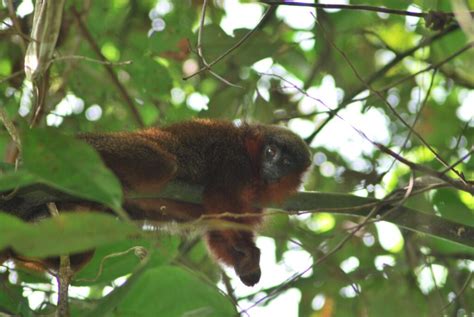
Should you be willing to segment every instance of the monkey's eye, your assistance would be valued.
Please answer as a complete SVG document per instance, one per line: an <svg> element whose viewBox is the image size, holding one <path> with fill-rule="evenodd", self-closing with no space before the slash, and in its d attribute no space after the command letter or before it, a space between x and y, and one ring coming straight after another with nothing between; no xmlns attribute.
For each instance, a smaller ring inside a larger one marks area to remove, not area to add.
<svg viewBox="0 0 474 317"><path fill-rule="evenodd" d="M265 149L265 154L266 158L271 159L273 160L279 156L279 151L278 147L277 147L273 145L267 145Z"/></svg>

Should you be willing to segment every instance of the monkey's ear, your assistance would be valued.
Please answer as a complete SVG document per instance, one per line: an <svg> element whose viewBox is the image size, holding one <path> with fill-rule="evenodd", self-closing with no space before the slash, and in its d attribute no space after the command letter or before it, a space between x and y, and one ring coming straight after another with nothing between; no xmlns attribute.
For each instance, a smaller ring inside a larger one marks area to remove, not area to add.
<svg viewBox="0 0 474 317"><path fill-rule="evenodd" d="M255 157L259 156L259 154L261 146L260 141L255 138L247 138L245 141L245 146L247 151L252 158Z"/></svg>
<svg viewBox="0 0 474 317"><path fill-rule="evenodd" d="M254 168L259 168L258 164L259 165L263 143L262 135L261 134L258 130L254 128L255 129L250 129L250 131L246 134L245 139L245 147L249 156L250 156L252 164Z"/></svg>

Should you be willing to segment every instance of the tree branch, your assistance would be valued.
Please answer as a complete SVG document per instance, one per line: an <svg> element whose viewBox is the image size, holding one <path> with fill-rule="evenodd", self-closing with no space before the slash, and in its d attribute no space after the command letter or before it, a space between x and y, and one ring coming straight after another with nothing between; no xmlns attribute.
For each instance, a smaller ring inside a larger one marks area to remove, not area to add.
<svg viewBox="0 0 474 317"><path fill-rule="evenodd" d="M397 205L397 201L383 201L375 199L342 194L311 192L300 192L287 200L284 204L268 206L272 208L289 211L294 215L298 215L310 212L325 212L344 215L364 217L371 215L371 219L383 219L406 229L459 243L467 246L474 247L474 227L458 223L427 213L401 206L392 210ZM0 209L16 215L21 216L21 209L31 209L35 206L39 206L51 201L69 201L78 199L51 189L43 185L36 185L20 189L15 198L7 201L0 200ZM158 194L154 195L132 194L128 195L127 199L157 199L162 198L198 204L202 202L203 187L176 182L171 182ZM379 207L376 213L370 214L375 205ZM268 216L277 212L267 212Z"/></svg>
<svg viewBox="0 0 474 317"><path fill-rule="evenodd" d="M367 86L372 84L387 73L407 57L410 56L423 47L428 46L441 39L448 34L459 29L459 25L452 25L434 35L423 40L415 46L397 55L389 62L377 71L367 78L367 80L351 92L348 93L344 98L340 105L332 111L324 122L320 124L318 128L309 136L304 140L309 144L324 127L343 109L348 105L353 102L353 99L367 88Z"/></svg>
<svg viewBox="0 0 474 317"><path fill-rule="evenodd" d="M205 71L209 70L216 64L242 45L260 28L262 24L266 21L267 17L275 11L275 7L272 6L264 13L261 19L257 25L253 29L248 32L231 47L224 52L218 57L210 63L205 64L205 66L201 68L197 71L190 75L183 77L183 80L187 80Z"/></svg>
<svg viewBox="0 0 474 317"><path fill-rule="evenodd" d="M434 12L416 12L404 10L394 9L389 8L366 5L350 4L351 5L341 4L332 4L316 3L294 2L271 1L263 0L259 2L266 4L275 6L280 5L288 6L307 7L311 7L325 9L340 9L344 10L365 11L381 13L392 14L406 16L410 16L423 18L427 17ZM436 12L435 13L445 15L451 17L455 16L453 12ZM474 14L471 10L470 15Z"/></svg>

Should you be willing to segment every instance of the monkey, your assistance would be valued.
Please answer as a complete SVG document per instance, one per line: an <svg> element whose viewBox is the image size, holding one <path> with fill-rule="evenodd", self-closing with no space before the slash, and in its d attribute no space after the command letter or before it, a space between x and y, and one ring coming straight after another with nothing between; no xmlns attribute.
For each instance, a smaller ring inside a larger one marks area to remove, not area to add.
<svg viewBox="0 0 474 317"><path fill-rule="evenodd" d="M298 189L302 181L302 176L311 164L311 156L309 148L301 138L286 128L277 126L243 123L239 125L226 121L207 119L194 119L159 128L155 127L131 132L93 133L81 133L78 137L94 147L107 167L118 177L125 194L132 192L156 194L170 181L179 181L204 187L202 205L159 199L125 199L123 206L131 218L137 220L176 221L182 222L193 220L203 216L218 216L225 213L224 217L219 218L236 224L235 228L228 226L224 228L210 228L204 235L211 254L219 261L233 268L240 279L246 286L253 286L261 279L260 252L255 243L255 232L261 224L263 218L261 206L271 203L281 203ZM60 209L69 207L63 204Z"/></svg>

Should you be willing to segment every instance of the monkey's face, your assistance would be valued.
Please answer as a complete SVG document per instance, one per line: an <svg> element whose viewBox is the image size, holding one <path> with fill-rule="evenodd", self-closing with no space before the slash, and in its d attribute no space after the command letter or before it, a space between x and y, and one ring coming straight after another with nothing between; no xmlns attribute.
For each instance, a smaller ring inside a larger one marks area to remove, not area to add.
<svg viewBox="0 0 474 317"><path fill-rule="evenodd" d="M309 149L302 139L290 131L286 129L278 127L268 127L268 130L264 137L264 143L262 147L261 160L261 176L265 183L275 183L285 176L292 174L301 174L307 169L311 162Z"/></svg>

